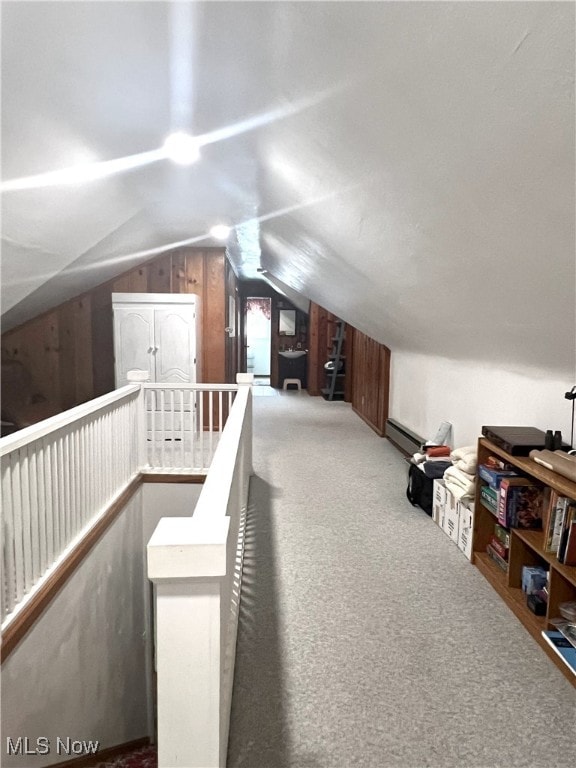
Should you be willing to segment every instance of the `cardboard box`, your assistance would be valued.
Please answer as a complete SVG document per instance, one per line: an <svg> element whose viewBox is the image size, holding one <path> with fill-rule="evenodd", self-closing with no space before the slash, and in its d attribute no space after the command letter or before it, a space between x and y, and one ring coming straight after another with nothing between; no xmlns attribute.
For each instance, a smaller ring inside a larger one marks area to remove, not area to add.
<svg viewBox="0 0 576 768"><path fill-rule="evenodd" d="M446 502L446 496L447 492L444 481L441 479L435 479L433 483L433 510L432 517L434 521L439 527L443 528Z"/></svg>
<svg viewBox="0 0 576 768"><path fill-rule="evenodd" d="M458 504L459 519L458 546L468 560L472 560L472 545L474 518L473 504L471 508L463 502L461 500Z"/></svg>
<svg viewBox="0 0 576 768"><path fill-rule="evenodd" d="M459 532L459 502L447 488L446 490L446 499L443 529L452 540L457 544Z"/></svg>

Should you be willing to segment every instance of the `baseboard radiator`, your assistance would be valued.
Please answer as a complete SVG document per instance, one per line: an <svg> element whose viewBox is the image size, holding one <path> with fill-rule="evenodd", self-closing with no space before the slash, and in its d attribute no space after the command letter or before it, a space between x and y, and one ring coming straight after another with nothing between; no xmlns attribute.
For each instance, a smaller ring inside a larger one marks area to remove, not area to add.
<svg viewBox="0 0 576 768"><path fill-rule="evenodd" d="M387 419L385 427L385 437L389 439L404 455L412 455L419 450L425 439L410 430L393 419Z"/></svg>

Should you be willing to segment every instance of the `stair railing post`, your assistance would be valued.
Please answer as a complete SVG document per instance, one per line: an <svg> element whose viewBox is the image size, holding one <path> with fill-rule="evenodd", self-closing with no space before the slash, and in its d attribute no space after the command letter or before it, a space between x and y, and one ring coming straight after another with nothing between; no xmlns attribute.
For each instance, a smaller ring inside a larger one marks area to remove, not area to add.
<svg viewBox="0 0 576 768"><path fill-rule="evenodd" d="M156 648L158 768L224 768L226 757L222 734L228 724L221 721L222 634L223 629L221 600L222 582L226 574L226 549L230 518L220 517L214 520L197 520L193 518L162 518L148 544L148 576L156 585Z"/></svg>
<svg viewBox="0 0 576 768"><path fill-rule="evenodd" d="M137 438L137 462L140 470L149 464L148 459L146 413L146 391L142 384L150 381L150 375L149 371L132 370L127 372L127 381L131 384L138 384L140 387L140 392L137 401L137 422L136 426Z"/></svg>
<svg viewBox="0 0 576 768"><path fill-rule="evenodd" d="M249 388L246 410L243 441L244 455L244 465L248 475L254 475L252 452L253 424L252 399L252 389L254 378L254 374L244 373L236 373L236 379L239 389L245 387Z"/></svg>

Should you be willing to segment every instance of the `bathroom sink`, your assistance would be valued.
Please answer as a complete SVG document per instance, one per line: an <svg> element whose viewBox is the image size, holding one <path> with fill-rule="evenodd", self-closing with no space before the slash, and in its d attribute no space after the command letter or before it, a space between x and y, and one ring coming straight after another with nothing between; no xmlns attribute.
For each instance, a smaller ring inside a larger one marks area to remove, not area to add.
<svg viewBox="0 0 576 768"><path fill-rule="evenodd" d="M293 359L298 358L308 353L306 350L295 350L293 351L279 351L279 355L289 359Z"/></svg>

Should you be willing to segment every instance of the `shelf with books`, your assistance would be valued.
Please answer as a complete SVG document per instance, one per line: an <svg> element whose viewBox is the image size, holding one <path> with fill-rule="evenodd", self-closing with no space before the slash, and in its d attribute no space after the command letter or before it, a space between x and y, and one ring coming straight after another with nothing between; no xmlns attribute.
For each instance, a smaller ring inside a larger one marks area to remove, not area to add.
<svg viewBox="0 0 576 768"><path fill-rule="evenodd" d="M555 622L553 631L557 631L569 642L572 647L576 649L576 632L574 629L574 625L566 623L564 624L556 624Z"/></svg>
<svg viewBox="0 0 576 768"><path fill-rule="evenodd" d="M540 634L548 626L545 617L537 616L528 609L526 603L526 595L520 588L510 587L508 583L507 574L497 566L486 553L478 553L475 558L475 564L517 617L535 636Z"/></svg>
<svg viewBox="0 0 576 768"><path fill-rule="evenodd" d="M477 484L473 544L473 562L516 616L553 661L576 686L576 681L542 633L556 629L551 620L559 617L559 603L576 600L576 568L559 562L555 552L546 550L545 533L542 529L506 528L509 532L508 572L498 566L487 552L494 535L498 515L490 506L486 497L486 483L489 478L479 475ZM534 483L538 493L541 488L543 499L542 506L546 506L548 499L562 497L576 500L576 484L537 464L529 458L510 455L484 438L480 438L478 445L478 466L485 465L489 456L496 457L519 475ZM549 572L547 589L548 597L545 616L538 616L527 606L527 593L522 590L522 575L524 566L540 567ZM508 484L511 485L518 484L519 480Z"/></svg>
<svg viewBox="0 0 576 768"><path fill-rule="evenodd" d="M540 530L533 530L513 529L513 535L517 537L527 544L533 551L537 552L539 557L555 568L558 572L576 588L576 567L564 565L558 561L556 555L552 552L544 550L544 533Z"/></svg>

